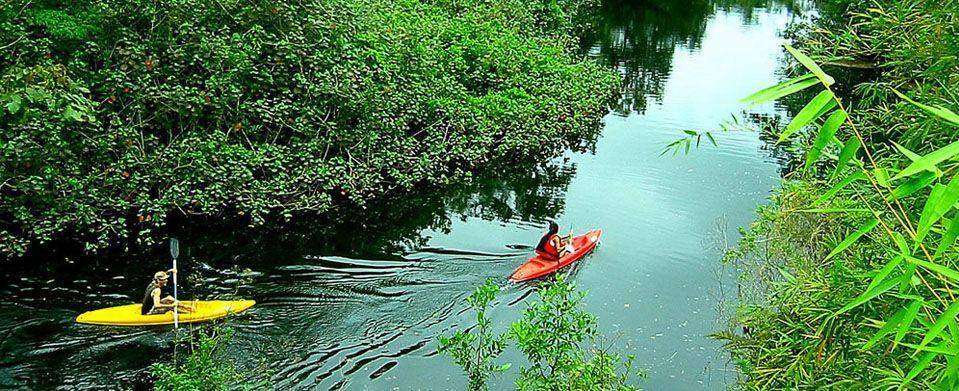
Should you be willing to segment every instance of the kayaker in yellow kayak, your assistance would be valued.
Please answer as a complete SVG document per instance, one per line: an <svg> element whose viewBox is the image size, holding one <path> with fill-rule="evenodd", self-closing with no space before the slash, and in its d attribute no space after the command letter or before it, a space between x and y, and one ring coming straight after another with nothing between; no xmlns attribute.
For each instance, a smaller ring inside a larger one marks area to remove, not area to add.
<svg viewBox="0 0 959 391"><path fill-rule="evenodd" d="M176 306L178 311L184 313L188 313L193 311L193 307L183 304L178 301L169 293L167 285L169 279L169 275L177 273L176 269L168 269L170 270L156 272L152 281L147 287L142 301L141 310L141 315L149 315L162 314L173 310Z"/></svg>
<svg viewBox="0 0 959 391"><path fill-rule="evenodd" d="M559 227L555 221L549 219L549 229L542 237L535 250L536 253L543 257L553 261L557 261L565 255L573 251L570 241L572 234L565 237L558 235Z"/></svg>

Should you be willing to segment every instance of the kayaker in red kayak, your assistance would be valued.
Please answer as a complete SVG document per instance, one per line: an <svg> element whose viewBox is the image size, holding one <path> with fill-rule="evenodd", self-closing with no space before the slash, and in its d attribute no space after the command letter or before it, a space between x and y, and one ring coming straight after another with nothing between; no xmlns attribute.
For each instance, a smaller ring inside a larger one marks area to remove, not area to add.
<svg viewBox="0 0 959 391"><path fill-rule="evenodd" d="M558 235L559 227L555 221L549 219L549 229L542 237L535 250L537 254L552 261L557 261L563 256L573 251L572 247L570 244L571 235L565 237Z"/></svg>

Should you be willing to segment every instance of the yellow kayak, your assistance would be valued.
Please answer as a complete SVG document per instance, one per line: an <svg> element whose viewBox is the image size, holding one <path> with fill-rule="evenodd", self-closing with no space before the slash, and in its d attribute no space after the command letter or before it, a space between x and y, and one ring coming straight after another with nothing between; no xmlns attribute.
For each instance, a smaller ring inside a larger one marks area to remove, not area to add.
<svg viewBox="0 0 959 391"><path fill-rule="evenodd" d="M75 319L78 323L102 325L131 326L166 325L174 323L173 312L153 315L141 315L141 304L131 304L122 306L112 307L82 313ZM256 303L252 300L241 300L239 301L204 301L180 302L195 307L194 312L188 313L179 312L178 319L180 323L189 323L206 321L220 318L246 310Z"/></svg>

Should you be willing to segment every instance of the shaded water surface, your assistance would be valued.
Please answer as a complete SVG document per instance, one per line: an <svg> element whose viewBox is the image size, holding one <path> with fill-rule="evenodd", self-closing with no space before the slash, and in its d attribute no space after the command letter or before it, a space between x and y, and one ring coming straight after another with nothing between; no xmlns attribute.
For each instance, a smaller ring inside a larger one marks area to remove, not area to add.
<svg viewBox="0 0 959 391"><path fill-rule="evenodd" d="M736 278L718 267L722 244L736 240L736 227L747 224L777 181L778 166L756 133L722 133L718 138L721 148L706 146L688 156L660 156L664 146L686 129L714 129L742 107L736 101L761 86L776 82L781 54L779 33L791 17L791 8L763 3L757 6L696 1L607 2L584 40L584 50L624 75L623 98L607 118L592 153L570 153L543 166L510 166L467 186L408 196L360 210L336 214L327 221L296 221L282 229L242 230L186 227L181 231L181 282L186 297L253 298L259 304L230 324L236 332L228 353L240 364L285 389L462 389L465 383L458 369L435 353L437 336L470 324L463 299L488 277L502 282L529 254L549 217L578 233L597 226L606 232L595 253L576 265L571 279L588 292L587 305L616 349L634 353L649 377L641 383L645 389L723 389L736 376L725 352L706 336L721 327L721 300ZM145 370L152 362L169 359L172 334L168 328L127 329L78 325L72 319L81 311L136 301L151 273L166 266L160 255L114 260L59 260L4 269L0 280L0 388L133 388L146 382ZM517 319L535 284L508 285L491 314L500 330ZM514 381L518 364L493 382L496 390ZM517 362L518 352L509 350L503 360Z"/></svg>

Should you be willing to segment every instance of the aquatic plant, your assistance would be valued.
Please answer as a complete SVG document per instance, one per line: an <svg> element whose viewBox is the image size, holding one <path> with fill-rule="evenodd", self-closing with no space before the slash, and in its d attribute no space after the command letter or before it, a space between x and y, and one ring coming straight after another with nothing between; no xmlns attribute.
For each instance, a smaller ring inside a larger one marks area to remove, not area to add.
<svg viewBox="0 0 959 391"><path fill-rule="evenodd" d="M267 383L253 381L250 374L239 371L232 360L222 354L222 350L231 340L233 336L233 329L221 326L211 326L189 331L189 339L187 343L189 350L185 356L175 357L172 363L157 363L151 366L150 371L156 379L154 386L156 390L165 391L214 391L268 389Z"/></svg>
<svg viewBox="0 0 959 391"><path fill-rule="evenodd" d="M461 367L466 374L468 381L467 389L472 390L483 390L487 389L486 383L491 375L509 368L510 364L498 365L494 364L494 360L501 354L505 347L506 335L494 335L492 328L492 320L485 314L499 290L499 286L495 284L492 279L488 279L485 284L478 287L466 300L470 307L476 313L476 325L470 329L457 331L450 337L441 336L439 339L441 352L450 356L457 365Z"/></svg>
<svg viewBox="0 0 959 391"><path fill-rule="evenodd" d="M557 276L556 280L547 282L537 289L539 299L528 304L521 319L511 324L508 332L495 336L486 313L500 288L490 279L466 300L477 314L477 325L470 329L456 331L451 338L440 337L440 351L450 356L466 372L471 390L485 389L487 379L494 373L507 370L512 367L511 363L499 365L493 363L504 349L506 341L513 341L526 358L530 366L520 368L520 375L516 382L517 390L632 390L636 388L628 384L631 375L643 376L642 372L633 369L634 356L623 357L613 351L604 343L597 329L597 318L581 308L585 293L577 291L574 284L568 283L563 276Z"/></svg>

